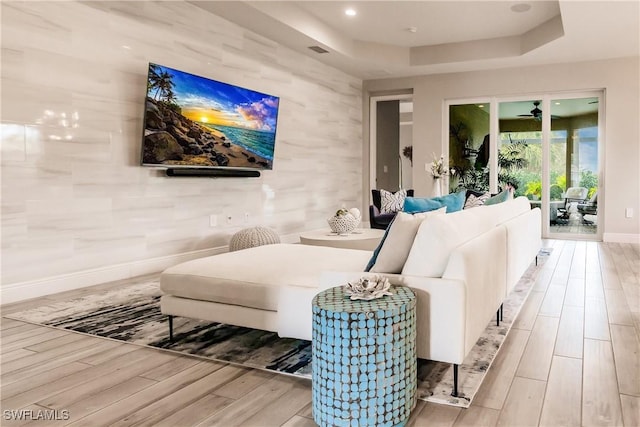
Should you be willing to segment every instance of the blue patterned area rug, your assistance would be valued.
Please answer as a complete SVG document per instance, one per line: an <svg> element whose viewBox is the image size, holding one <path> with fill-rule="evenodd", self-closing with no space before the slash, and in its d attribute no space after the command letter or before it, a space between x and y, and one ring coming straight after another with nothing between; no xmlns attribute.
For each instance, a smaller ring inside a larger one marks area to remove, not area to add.
<svg viewBox="0 0 640 427"><path fill-rule="evenodd" d="M161 314L159 304L161 293L157 279L112 290L99 292L71 300L58 302L5 316L13 319L156 348L278 373L311 378L311 342L302 340L279 338L276 333L223 324L200 321L184 318L174 318L174 342L169 342L167 317ZM451 364L418 359L418 399L461 407L468 407L531 289L540 268L550 251L544 250L540 253L538 266L529 268L504 303L504 316L499 328L493 320L459 369L459 385L460 397L455 398L450 395L453 384L453 372Z"/></svg>

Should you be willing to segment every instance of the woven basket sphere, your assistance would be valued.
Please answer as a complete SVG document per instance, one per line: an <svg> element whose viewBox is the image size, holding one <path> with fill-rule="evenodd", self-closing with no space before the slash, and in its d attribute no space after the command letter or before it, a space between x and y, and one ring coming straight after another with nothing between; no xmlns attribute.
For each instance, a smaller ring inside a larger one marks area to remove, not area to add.
<svg viewBox="0 0 640 427"><path fill-rule="evenodd" d="M241 230L234 234L230 241L229 248L230 251L235 251L248 248L264 245L280 243L279 235L272 229L264 227L253 227Z"/></svg>

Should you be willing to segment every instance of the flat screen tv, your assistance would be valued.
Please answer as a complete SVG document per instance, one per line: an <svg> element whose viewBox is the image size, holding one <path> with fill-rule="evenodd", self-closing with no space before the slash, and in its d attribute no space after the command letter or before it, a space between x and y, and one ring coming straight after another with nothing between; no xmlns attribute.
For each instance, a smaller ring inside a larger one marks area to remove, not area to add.
<svg viewBox="0 0 640 427"><path fill-rule="evenodd" d="M149 63L141 165L172 168L207 168L272 169L279 102L278 97L198 76L160 65Z"/></svg>

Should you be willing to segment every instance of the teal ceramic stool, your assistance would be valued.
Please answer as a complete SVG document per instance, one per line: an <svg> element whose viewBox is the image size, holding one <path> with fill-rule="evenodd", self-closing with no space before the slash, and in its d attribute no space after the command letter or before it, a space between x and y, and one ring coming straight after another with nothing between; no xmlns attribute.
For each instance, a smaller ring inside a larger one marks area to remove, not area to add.
<svg viewBox="0 0 640 427"><path fill-rule="evenodd" d="M405 425L416 402L417 377L415 302L415 294L407 287L392 287L393 295L370 301L350 300L341 286L322 291L313 300L312 372L312 403L314 421L321 426L388 426Z"/></svg>

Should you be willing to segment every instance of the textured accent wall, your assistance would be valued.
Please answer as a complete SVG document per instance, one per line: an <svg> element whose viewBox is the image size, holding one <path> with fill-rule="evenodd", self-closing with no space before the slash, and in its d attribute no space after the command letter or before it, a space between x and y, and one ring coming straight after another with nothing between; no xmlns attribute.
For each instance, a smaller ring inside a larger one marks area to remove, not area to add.
<svg viewBox="0 0 640 427"><path fill-rule="evenodd" d="M275 228L282 235L327 225L325 219L339 207L362 207L362 108L361 81L183 2L106 2L2 2L2 285L12 284L227 245L232 233L246 226L263 225ZM139 166L148 61L281 97L274 170L264 172L260 179L166 178L161 171ZM210 227L209 217L217 214L218 227Z"/></svg>

